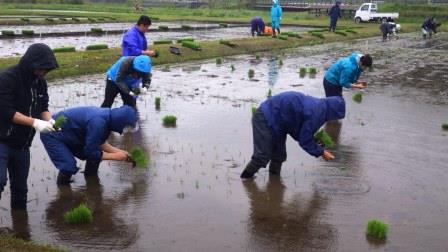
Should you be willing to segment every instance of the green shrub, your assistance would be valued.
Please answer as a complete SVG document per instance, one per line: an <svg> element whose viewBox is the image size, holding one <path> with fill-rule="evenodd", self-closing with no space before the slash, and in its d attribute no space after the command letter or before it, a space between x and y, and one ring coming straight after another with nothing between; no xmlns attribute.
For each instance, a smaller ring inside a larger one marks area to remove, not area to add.
<svg viewBox="0 0 448 252"><path fill-rule="evenodd" d="M182 41L182 46L185 47L195 50L201 50L201 46L197 43L192 41L184 41L183 43Z"/></svg>
<svg viewBox="0 0 448 252"><path fill-rule="evenodd" d="M351 33L355 34L359 33L355 31L350 29L345 30L346 33Z"/></svg>
<svg viewBox="0 0 448 252"><path fill-rule="evenodd" d="M15 34L13 30L2 30L1 32L3 36L15 36Z"/></svg>
<svg viewBox="0 0 448 252"><path fill-rule="evenodd" d="M142 148L138 147L134 147L130 152L130 156L131 160L136 167L142 168L146 168L148 165L149 161L149 157L148 155Z"/></svg>
<svg viewBox="0 0 448 252"><path fill-rule="evenodd" d="M353 94L352 99L353 97L353 101L355 101L357 103L361 103L362 101L363 96L361 92L356 92L358 93Z"/></svg>
<svg viewBox="0 0 448 252"><path fill-rule="evenodd" d="M52 18L45 18L45 21L50 22L54 22L54 19Z"/></svg>
<svg viewBox="0 0 448 252"><path fill-rule="evenodd" d="M178 38L177 43L181 43L186 41L193 42L194 40L194 38L181 38L183 39L179 39Z"/></svg>
<svg viewBox="0 0 448 252"><path fill-rule="evenodd" d="M317 142L321 144L326 148L330 148L334 146L334 143L332 139L324 129L320 129L317 133L315 133L314 137Z"/></svg>
<svg viewBox="0 0 448 252"><path fill-rule="evenodd" d="M252 69L249 69L248 71L248 75L249 79L252 79L254 77L255 73L256 72Z"/></svg>
<svg viewBox="0 0 448 252"><path fill-rule="evenodd" d="M156 110L160 110L161 104L161 98L159 97L155 97L155 106Z"/></svg>
<svg viewBox="0 0 448 252"><path fill-rule="evenodd" d="M155 44L153 45L166 44L172 44L172 40L159 40L152 42Z"/></svg>
<svg viewBox="0 0 448 252"><path fill-rule="evenodd" d="M76 48L74 47L63 47L59 48L54 48L53 51L55 53L60 53L71 52L75 52L76 50Z"/></svg>
<svg viewBox="0 0 448 252"><path fill-rule="evenodd" d="M29 36L30 36L34 35L34 30L22 30L22 35Z"/></svg>
<svg viewBox="0 0 448 252"><path fill-rule="evenodd" d="M228 27L228 24L226 23L219 23L219 26L224 28Z"/></svg>
<svg viewBox="0 0 448 252"><path fill-rule="evenodd" d="M217 65L221 65L222 63L222 58L216 58L216 63Z"/></svg>
<svg viewBox="0 0 448 252"><path fill-rule="evenodd" d="M189 25L181 25L181 29L188 30L192 29L193 28Z"/></svg>
<svg viewBox="0 0 448 252"><path fill-rule="evenodd" d="M326 37L321 33L319 32L313 32L309 34L313 35L311 36L317 37L323 39Z"/></svg>
<svg viewBox="0 0 448 252"><path fill-rule="evenodd" d="M53 127L57 130L62 129L62 126L67 122L67 118L65 116L61 115L56 118L55 123Z"/></svg>
<svg viewBox="0 0 448 252"><path fill-rule="evenodd" d="M167 26L162 25L158 27L160 29L158 30L164 31L168 31L169 29L169 27Z"/></svg>
<svg viewBox="0 0 448 252"><path fill-rule="evenodd" d="M225 45L232 47L236 46L237 45L228 40L221 39L220 38L219 43Z"/></svg>
<svg viewBox="0 0 448 252"><path fill-rule="evenodd" d="M336 30L334 33L342 36L347 36L347 34L345 32Z"/></svg>
<svg viewBox="0 0 448 252"><path fill-rule="evenodd" d="M174 127L176 126L176 122L177 120L176 116L172 115L165 115L167 116L163 117L163 125L169 127Z"/></svg>
<svg viewBox="0 0 448 252"><path fill-rule="evenodd" d="M442 124L442 129L447 130L448 130L448 121L446 121L446 122Z"/></svg>
<svg viewBox="0 0 448 252"><path fill-rule="evenodd" d="M288 36L282 35L278 35L277 38L281 40L287 40L288 38Z"/></svg>
<svg viewBox="0 0 448 252"><path fill-rule="evenodd" d="M100 34L104 32L102 28L91 28L91 32L93 33L97 33Z"/></svg>
<svg viewBox="0 0 448 252"><path fill-rule="evenodd" d="M374 219L367 222L366 234L370 236L374 237L378 239L383 239L387 237L387 234L389 229L389 225L379 220Z"/></svg>
<svg viewBox="0 0 448 252"><path fill-rule="evenodd" d="M317 73L317 69L314 67L310 67L308 70L309 73L315 75Z"/></svg>
<svg viewBox="0 0 448 252"><path fill-rule="evenodd" d="M28 22L26 23L30 22L30 19L28 18L21 18L20 20L24 22Z"/></svg>
<svg viewBox="0 0 448 252"><path fill-rule="evenodd" d="M95 45L90 45L86 47L86 50L90 51L91 50L97 50L108 49L108 45L106 44L93 44Z"/></svg>
<svg viewBox="0 0 448 252"><path fill-rule="evenodd" d="M90 209L84 204L80 204L79 206L69 211L64 214L64 221L70 224L79 224L88 223L92 221L93 217Z"/></svg>

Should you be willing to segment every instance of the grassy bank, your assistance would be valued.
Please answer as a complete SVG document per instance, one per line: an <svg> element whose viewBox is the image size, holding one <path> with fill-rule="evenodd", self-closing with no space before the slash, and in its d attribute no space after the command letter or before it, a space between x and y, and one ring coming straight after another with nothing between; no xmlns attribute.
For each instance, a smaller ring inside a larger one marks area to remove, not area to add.
<svg viewBox="0 0 448 252"><path fill-rule="evenodd" d="M23 251L30 252L61 252L66 251L49 245L40 245L33 242L23 241L25 240L15 238L11 236L1 235L0 236L0 251L3 252L19 252Z"/></svg>

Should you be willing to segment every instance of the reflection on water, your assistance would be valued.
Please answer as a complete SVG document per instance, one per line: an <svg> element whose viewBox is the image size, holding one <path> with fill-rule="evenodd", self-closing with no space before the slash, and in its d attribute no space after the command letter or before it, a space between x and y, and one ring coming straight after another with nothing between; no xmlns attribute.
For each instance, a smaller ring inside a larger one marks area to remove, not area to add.
<svg viewBox="0 0 448 252"><path fill-rule="evenodd" d="M274 86L277 82L278 81L279 69L279 62L277 58L275 57L270 57L268 63L268 83L270 87Z"/></svg>

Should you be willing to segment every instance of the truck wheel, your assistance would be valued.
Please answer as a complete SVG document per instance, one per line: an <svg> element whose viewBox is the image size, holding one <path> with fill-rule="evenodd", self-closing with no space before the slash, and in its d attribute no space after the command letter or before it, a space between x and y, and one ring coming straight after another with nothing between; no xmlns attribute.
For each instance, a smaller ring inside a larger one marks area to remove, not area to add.
<svg viewBox="0 0 448 252"><path fill-rule="evenodd" d="M355 23L361 23L361 21L362 21L360 17L356 17L355 19Z"/></svg>

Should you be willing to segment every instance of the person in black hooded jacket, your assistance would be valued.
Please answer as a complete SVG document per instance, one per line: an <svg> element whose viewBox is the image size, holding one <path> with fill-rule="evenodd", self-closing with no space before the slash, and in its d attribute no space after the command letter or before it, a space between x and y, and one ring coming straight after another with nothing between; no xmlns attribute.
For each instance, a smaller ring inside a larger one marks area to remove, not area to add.
<svg viewBox="0 0 448 252"><path fill-rule="evenodd" d="M11 194L11 208L16 209L26 209L27 195L27 179L29 171L30 161L30 153L29 148L36 132L45 133L54 131L54 122L48 109L48 103L49 99L47 91L47 84L44 76L50 71L58 67L56 59L51 49L46 44L33 44L28 49L17 65L7 68L0 72L0 198L7 181L7 173L9 173Z"/></svg>

